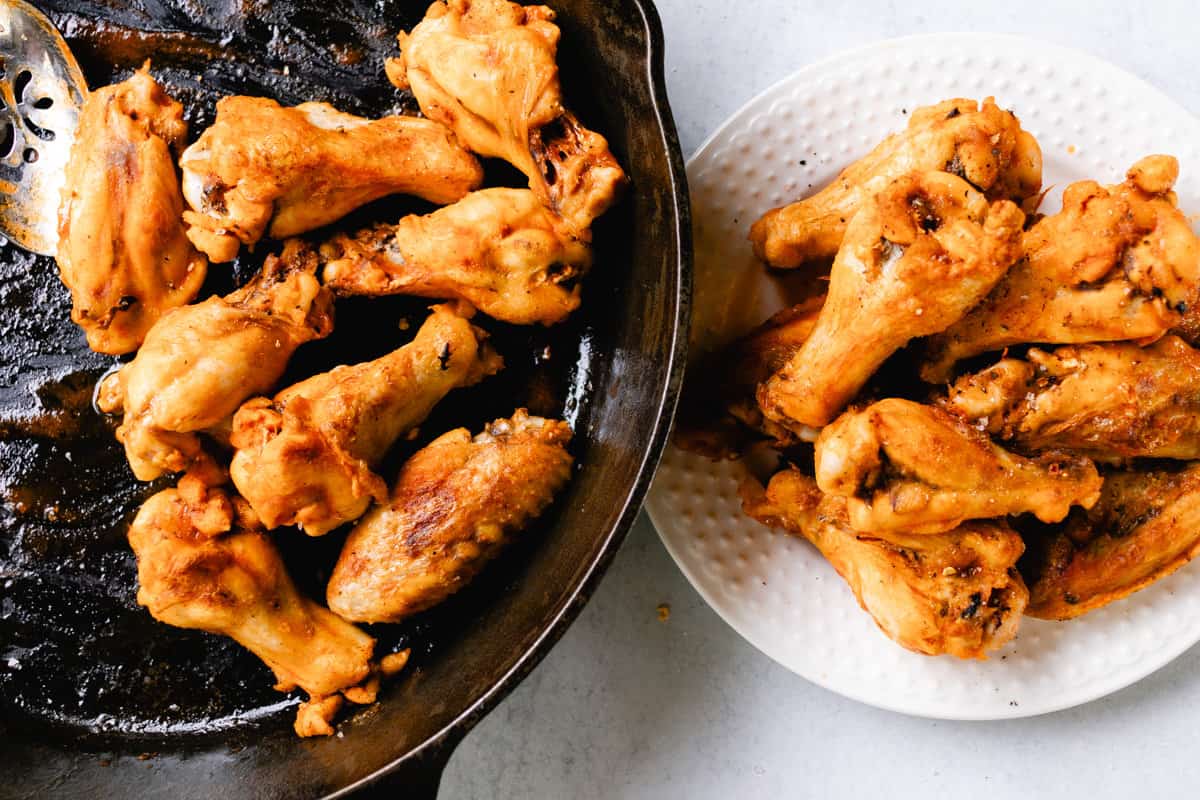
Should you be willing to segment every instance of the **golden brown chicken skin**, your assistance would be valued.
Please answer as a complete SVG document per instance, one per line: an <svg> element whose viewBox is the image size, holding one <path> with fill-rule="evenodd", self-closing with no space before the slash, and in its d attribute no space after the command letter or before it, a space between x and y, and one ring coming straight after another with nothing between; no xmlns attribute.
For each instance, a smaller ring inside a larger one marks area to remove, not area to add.
<svg viewBox="0 0 1200 800"><path fill-rule="evenodd" d="M166 94L144 67L124 82L91 92L80 111L79 124L67 167L59 218L57 262L62 280L72 292L72 319L84 329L90 347L100 353L123 354L138 349L149 329L165 311L191 302L205 279L207 263L186 238L182 221L183 203L175 162L188 134L182 106Z"/></svg>
<svg viewBox="0 0 1200 800"><path fill-rule="evenodd" d="M1091 508L1099 496L1102 480L1090 459L1049 452L1029 460L998 447L983 433L946 410L891 397L858 411L848 411L823 430L816 446L816 480L823 492L847 498L849 521L856 530L873 532L938 533L953 529L967 520L992 518L1030 512L1046 523L1064 520L1073 504Z"/></svg>
<svg viewBox="0 0 1200 800"><path fill-rule="evenodd" d="M1025 547L1021 537L1002 521L967 522L950 531L932 535L909 535L892 531L884 537L856 531L849 525L844 498L823 496L811 478L792 468L774 475L766 489L753 480L742 486L744 511L762 523L802 536L816 546L853 590L858 602L890 639L917 653L982 659L1013 639L1030 594L1015 566Z"/></svg>
<svg viewBox="0 0 1200 800"><path fill-rule="evenodd" d="M1200 353L1176 336L1170 334L1147 348L1127 343L1064 346L1051 351L1032 349L1025 360L1006 359L993 367L960 378L950 389L945 406L973 423L1028 450L1065 449L1105 462L1118 462L1137 457L1200 459Z"/></svg>
<svg viewBox="0 0 1200 800"><path fill-rule="evenodd" d="M303 233L335 221L368 202L392 194L409 194L440 204L454 202L481 184L483 171L475 158L461 147L447 128L430 120L396 115L373 121L343 113L324 103L308 103L286 108L267 98L232 96L218 102L216 121L182 155L183 191L190 208L184 215L190 240L214 262L232 261L241 245L253 245L264 236L280 239Z"/></svg>
<svg viewBox="0 0 1200 800"><path fill-rule="evenodd" d="M417 453L404 465L388 502L371 510L352 530L327 586L329 607L345 619L361 622L396 622L439 603L468 583L512 538L543 511L570 476L572 459L566 448L572 433L567 423L530 416L521 409L510 419L495 421L473 439L466 429L451 430Z"/></svg>
<svg viewBox="0 0 1200 800"><path fill-rule="evenodd" d="M575 234L585 238L593 221L608 209L627 180L603 136L584 127L563 105L556 58L560 34L553 11L545 6L524 6L504 0L450 0L431 4L423 21L406 34L399 34L401 56L388 62L387 75L398 88L411 90L425 116L449 126L467 148L484 156L505 159L528 177L531 190L561 217Z"/></svg>
<svg viewBox="0 0 1200 800"><path fill-rule="evenodd" d="M832 183L811 197L771 211L752 226L750 238L758 258L777 268L795 268L809 261L830 258L838 252L852 216L872 197L906 173L943 170L959 176L984 193L989 200L1011 200L1019 204L1039 194L1042 177L1042 157L1035 138L1021 128L1018 119L989 98L981 105L970 99L955 99L915 110L905 131L889 136L867 156L843 170Z"/></svg>
<svg viewBox="0 0 1200 800"><path fill-rule="evenodd" d="M299 525L308 535L319 536L362 515L373 501L386 502L388 486L373 471L399 436L420 424L440 400L453 389L474 384L503 367L501 358L482 342L486 336L453 306L437 306L410 343L375 361L339 367L295 384L272 398L254 398L243 405L234 416L231 443L237 449L230 468L231 479L269 530L284 525Z"/></svg>
<svg viewBox="0 0 1200 800"><path fill-rule="evenodd" d="M339 234L321 247L324 284L339 294L375 296L398 294L467 301L491 317L515 324L554 324L564 319L581 304L578 279L589 270L592 258L590 248L570 233L560 219L528 189L493 188L471 193L455 204L423 216L408 216L395 225L379 225L353 235Z"/></svg>
<svg viewBox="0 0 1200 800"><path fill-rule="evenodd" d="M1182 567L1200 551L1200 464L1191 464L1177 468L1121 471L1107 474L1100 500L1090 511L1073 513L1063 531L1051 536L1032 584L1028 615L1049 619L1071 619L1125 597Z"/></svg>
<svg viewBox="0 0 1200 800"><path fill-rule="evenodd" d="M1178 175L1178 162L1170 156L1148 156L1129 169L1125 183L1105 188L1091 180L1072 184L1064 191L1062 211L1039 221L1024 235L1023 256L994 291L967 316L929 342L928 362L922 367L922 378L935 384L950 380L956 362L969 357L1023 343L1064 344L1130 340L1145 344L1177 327L1186 334L1200 328L1196 320L1200 286L1200 243L1183 213L1176 206L1172 187Z"/></svg>
<svg viewBox="0 0 1200 800"><path fill-rule="evenodd" d="M135 359L105 379L98 393L98 403L104 412L125 414L116 436L123 444L131 467L138 480L152 480L166 473L186 471L206 459L199 434L226 423L245 399L270 389L278 382L293 352L303 343L326 336L332 331L332 296L317 282L315 254L302 259L287 250L281 257L269 256L259 276L225 297L211 297L200 303L169 311L152 327Z"/></svg>
<svg viewBox="0 0 1200 800"><path fill-rule="evenodd" d="M174 488L153 495L140 509L127 534L138 561L139 601L158 620L177 627L196 629L231 637L261 658L274 671L280 691L302 688L317 704L344 691L355 698L354 688L370 677L374 639L297 591L271 539L253 525L252 515L239 514L228 494L188 475ZM316 729L311 718L296 731L304 735L333 732Z"/></svg>
<svg viewBox="0 0 1200 800"><path fill-rule="evenodd" d="M954 323L992 289L1019 255L1023 214L1011 201L990 202L962 179L944 172L904 175L867 200L850 223L830 275L828 295L813 331L797 353L758 390L758 402L766 418L792 430L826 425L852 399L886 359L912 339L940 331Z"/></svg>

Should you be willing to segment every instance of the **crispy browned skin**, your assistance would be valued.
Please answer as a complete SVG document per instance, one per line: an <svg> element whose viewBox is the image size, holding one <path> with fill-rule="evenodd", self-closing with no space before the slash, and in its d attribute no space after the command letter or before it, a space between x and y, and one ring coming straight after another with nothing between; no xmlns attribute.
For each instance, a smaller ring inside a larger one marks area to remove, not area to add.
<svg viewBox="0 0 1200 800"><path fill-rule="evenodd" d="M1024 235L1023 257L994 291L967 316L930 342L928 358L921 375L928 382L945 382L952 377L954 365L964 358L1022 343L1066 344L1128 340L1150 343L1177 326L1185 334L1195 334L1200 285L1200 245L1185 215L1176 207L1172 187L1178 175L1178 162L1171 156L1148 156L1129 169L1125 183L1105 188L1091 180L1072 184L1064 191L1062 212L1040 220Z"/></svg>
<svg viewBox="0 0 1200 800"><path fill-rule="evenodd" d="M185 475L178 487L155 494L142 506L127 535L138 560L139 602L158 620L177 627L198 629L231 637L261 658L275 673L280 691L300 687L317 701L353 688L369 677L374 639L298 592L269 536L237 520L233 501L223 490L208 488L200 481ZM296 728L301 735L332 732L314 729L302 716Z"/></svg>
<svg viewBox="0 0 1200 800"><path fill-rule="evenodd" d="M504 159L526 175L538 199L557 212L576 235L586 236L593 220L605 212L625 183L625 176L602 136L584 127L563 105L556 58L560 31L554 23L555 13L545 6L523 6L503 0L450 0L431 4L424 20L407 33L399 34L401 56L388 62L387 75L398 88L411 90L425 115L450 127L467 148L481 155Z"/></svg>
<svg viewBox="0 0 1200 800"><path fill-rule="evenodd" d="M1057 522L1066 517L1072 505L1092 506L1099 496L1102 480L1090 459L1049 452L1028 460L998 447L984 434L946 410L891 397L859 411L848 411L823 430L816 446L816 480L824 492L846 497L850 522L856 530L877 532L936 533L951 530L967 520L999 517L1029 512L1045 522Z"/></svg>
<svg viewBox="0 0 1200 800"><path fill-rule="evenodd" d="M200 303L168 311L151 329L135 359L105 380L97 397L103 411L125 415L117 434L138 480L152 480L166 473L186 471L204 456L199 434L225 423L242 402L275 386L292 354L302 343L327 336L332 329L332 297L315 279L316 255L301 256L286 249L282 257L269 257L260 274L248 284L224 297L211 297Z"/></svg>
<svg viewBox="0 0 1200 800"><path fill-rule="evenodd" d="M79 124L67 167L59 218L59 240L57 259L61 277L72 293L72 319L84 329L90 347L99 353L122 354L138 349L149 329L165 311L191 302L205 279L207 263L186 238L182 221L183 203L175 162L188 133L181 105L168 96L143 67L125 82L91 92L80 111Z"/></svg>
<svg viewBox="0 0 1200 800"><path fill-rule="evenodd" d="M554 324L564 319L581 304L578 280L591 266L591 248L570 233L560 219L526 189L493 188L471 193L457 203L427 215L406 217L395 225L378 225L353 235L339 234L321 247L324 283L339 294L376 296L396 294L466 300L491 317L515 324Z"/></svg>
<svg viewBox="0 0 1200 800"><path fill-rule="evenodd" d="M1015 565L1025 548L1021 537L1002 521L967 522L946 533L914 536L892 531L884 537L851 529L843 498L822 495L811 478L792 468L774 475L765 491L754 481L743 486L743 507L750 516L769 526L782 528L810 540L849 584L859 602L886 635L907 649L927 655L951 654L960 658L983 658L1015 637L1029 594Z"/></svg>
<svg viewBox="0 0 1200 800"><path fill-rule="evenodd" d="M991 204L965 181L944 171L903 175L866 200L850 224L831 271L828 295L813 331L798 352L758 390L758 402L766 418L792 429L823 426L838 414L887 358L913 338L941 331L955 322L992 289L1019 255L1023 213L1008 200Z"/></svg>
<svg viewBox="0 0 1200 800"><path fill-rule="evenodd" d="M1200 551L1200 464L1191 464L1178 470L1123 471L1108 474L1100 500L1090 511L1073 513L1064 530L1049 541L1045 563L1031 585L1031 602L1026 614L1047 619L1071 619L1132 594L1183 566Z"/></svg>
<svg viewBox="0 0 1200 800"><path fill-rule="evenodd" d="M915 110L905 131L889 136L867 156L843 170L832 183L813 196L767 213L751 229L750 238L757 256L775 268L794 268L808 261L833 257L840 247L849 222L866 201L897 178L911 172L942 170L956 174L984 192L989 200L1010 199L1020 204L1039 193L1042 176L1041 152L1033 136L1022 130L1016 116L997 107L991 97L980 106L975 100L955 99Z"/></svg>
<svg viewBox="0 0 1200 800"><path fill-rule="evenodd" d="M351 531L327 587L329 607L347 620L366 622L395 622L437 604L469 582L514 536L542 512L569 478L572 458L565 448L572 435L567 423L532 417L521 409L509 420L498 420L473 439L465 428L449 432L418 452L404 465L388 503L375 508Z"/></svg>
<svg viewBox="0 0 1200 800"><path fill-rule="evenodd" d="M1006 359L993 367L960 378L949 390L946 407L995 435L1015 441L1024 449L1066 449L1101 461L1116 462L1135 457L1200 459L1200 353L1176 336L1170 335L1147 347L1121 343L1063 346L1052 351L1030 350L1026 360Z"/></svg>
<svg viewBox="0 0 1200 800"><path fill-rule="evenodd" d="M373 121L343 113L324 103L308 103L286 108L267 98L232 96L218 102L216 120L182 156L183 191L191 209L184 214L190 240L214 262L232 261L241 245L253 245L266 234L280 240L326 225L374 199L393 194L410 194L441 204L457 200L480 185L483 171L475 158L460 146L448 129L433 121L412 117L392 116Z"/></svg>
<svg viewBox="0 0 1200 800"><path fill-rule="evenodd" d="M341 366L287 388L272 399L264 397L248 400L234 416L231 443L237 449L230 468L231 479L269 530L282 525L299 525L308 535L319 536L362 515L373 500L386 502L388 486L373 470L401 435L419 425L446 394L458 387L471 385L502 368L502 359L482 342L484 335L452 306L436 306L412 342L381 358L352 366Z"/></svg>

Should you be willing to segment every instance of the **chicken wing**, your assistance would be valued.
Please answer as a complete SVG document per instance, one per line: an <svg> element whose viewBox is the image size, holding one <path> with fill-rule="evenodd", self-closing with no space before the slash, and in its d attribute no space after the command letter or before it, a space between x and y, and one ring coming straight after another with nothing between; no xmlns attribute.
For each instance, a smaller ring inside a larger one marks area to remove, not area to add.
<svg viewBox="0 0 1200 800"><path fill-rule="evenodd" d="M62 280L72 292L72 319L85 330L89 346L98 353L123 354L138 349L149 329L165 311L191 302L205 279L207 263L186 238L182 221L183 201L174 161L188 136L182 106L166 94L144 67L124 82L91 92L80 111L79 124L67 167L59 217L57 260Z"/></svg>
<svg viewBox="0 0 1200 800"><path fill-rule="evenodd" d="M522 408L509 420L496 420L474 439L466 429L451 430L417 453L403 467L388 503L372 509L350 533L328 584L327 598L330 608L347 620L366 622L395 622L439 603L470 581L512 538L543 511L570 476L572 459L566 449L572 433L567 423L529 416Z"/></svg>
<svg viewBox="0 0 1200 800"><path fill-rule="evenodd" d="M1022 449L1064 449L1111 463L1137 457L1200 459L1200 353L1176 336L1170 335L1145 348L1129 343L1097 344L1061 347L1049 352L1036 349L1029 351L1026 361L1007 358L993 368L961 377L950 390L945 406L996 436L1015 441Z"/></svg>
<svg viewBox="0 0 1200 800"><path fill-rule="evenodd" d="M444 396L455 388L472 385L501 369L502 359L481 341L486 337L452 306L436 306L412 342L381 358L352 366L341 366L287 388L272 399L261 397L246 402L234 416L231 443L237 449L229 469L233 482L269 530L284 525L299 525L308 535L319 536L362 515L373 500L386 502L388 486L373 471L400 435L421 423Z"/></svg>
<svg viewBox="0 0 1200 800"><path fill-rule="evenodd" d="M1102 480L1091 460L1051 452L1029 459L1007 452L958 417L945 410L891 397L859 411L848 411L823 430L815 448L816 479L822 491L847 498L849 521L856 530L877 532L936 533L952 530L966 520L998 517L1030 512L1046 523L1064 520L1073 504L1091 508L1099 496Z"/></svg>
<svg viewBox="0 0 1200 800"><path fill-rule="evenodd" d="M241 244L253 245L266 235L280 240L329 224L368 202L392 194L411 194L439 204L456 201L482 183L482 170L476 159L459 145L450 131L439 123L414 117L394 116L372 121L337 111L327 104L310 102L289 108L265 98L232 96L218 102L216 122L182 155L183 191L191 210L184 212L190 240L215 263L233 260Z"/></svg>
<svg viewBox="0 0 1200 800"><path fill-rule="evenodd" d="M776 268L792 268L813 260L833 257L840 247L850 220L871 197L882 191L897 178L911 172L942 170L963 178L992 200L1011 199L1019 204L1039 194L1042 177L1042 157L1037 143L1011 112L1001 110L990 97L980 106L975 100L955 99L915 110L905 131L889 136L867 156L843 170L832 183L810 198L770 211L751 227L750 239L759 258Z"/></svg>
<svg viewBox="0 0 1200 800"><path fill-rule="evenodd" d="M885 537L855 531L848 523L845 499L822 495L811 478L792 468L774 475L765 491L756 481L748 481L742 488L744 511L767 526L782 528L806 538L826 557L852 589L859 603L888 637L909 650L928 655L950 654L962 658L983 658L1013 639L1030 594L1015 566L1025 547L1021 537L1002 521L969 521L944 534L916 535L892 532Z"/></svg>
<svg viewBox="0 0 1200 800"><path fill-rule="evenodd" d="M370 676L374 639L297 591L269 537L249 524L224 491L207 487L200 481L185 475L177 489L164 490L147 500L132 523L127 537L138 559L139 601L157 620L177 627L195 629L231 637L261 658L274 671L281 692L300 687L317 702L345 691L354 698L354 688Z"/></svg>
<svg viewBox="0 0 1200 800"><path fill-rule="evenodd" d="M1040 220L1024 235L1022 258L995 290L966 317L929 342L928 362L922 367L922 377L933 384L949 381L958 360L1022 343L1066 344L1126 340L1150 343L1175 327L1193 333L1199 329L1200 243L1183 213L1176 207L1172 187L1178 174L1178 162L1170 156L1150 156L1131 167L1123 184L1105 188L1090 180L1073 184L1064 191L1062 212Z"/></svg>
<svg viewBox="0 0 1200 800"><path fill-rule="evenodd" d="M1132 594L1183 566L1200 551L1200 464L1193 463L1176 469L1112 472L1106 477L1100 501L1086 513L1073 513L1065 528L1050 538L1031 583L1031 601L1026 613L1035 617L1063 620L1073 618Z"/></svg>
<svg viewBox="0 0 1200 800"><path fill-rule="evenodd" d="M340 294L373 296L403 294L443 299L464 299L494 318L515 324L554 324L566 318L581 302L577 280L591 265L591 249L569 232L559 218L546 208L529 189L494 188L473 193L456 203L425 216L408 216L395 225L379 225L352 235L340 234L321 247L324 284Z"/></svg>
<svg viewBox="0 0 1200 800"><path fill-rule="evenodd" d="M332 297L316 280L316 254L302 254L289 247L281 257L269 256L259 276L231 294L169 311L152 327L135 359L105 379L98 393L98 405L107 413L125 413L117 433L136 478L148 481L170 472L183 472L206 459L198 434L226 422L242 402L275 386L292 354L304 342L325 337L332 331Z"/></svg>
<svg viewBox="0 0 1200 800"><path fill-rule="evenodd" d="M796 431L799 426L821 427L830 421L855 395L887 358L911 339L940 331L954 323L992 289L1018 256L1023 213L1008 200L991 204L965 181L944 171L905 175L866 200L850 224L831 271L828 296L812 332L797 353L758 390L758 402L766 418Z"/></svg>
<svg viewBox="0 0 1200 800"><path fill-rule="evenodd" d="M407 33L398 35L402 55L387 64L387 75L398 88L411 90L425 116L451 127L464 146L481 155L504 159L525 174L539 199L559 214L577 237L586 238L593 220L605 212L625 183L625 176L603 136L584 127L563 105L556 56L560 34L553 11L545 6L523 6L504 0L448 0L431 4L424 20Z"/></svg>

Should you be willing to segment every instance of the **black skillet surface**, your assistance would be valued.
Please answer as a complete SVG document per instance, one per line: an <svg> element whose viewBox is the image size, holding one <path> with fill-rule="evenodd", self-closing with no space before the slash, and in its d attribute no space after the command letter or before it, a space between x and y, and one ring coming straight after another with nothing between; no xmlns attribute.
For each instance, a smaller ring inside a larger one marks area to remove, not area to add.
<svg viewBox="0 0 1200 800"><path fill-rule="evenodd" d="M91 353L68 318L69 301L51 261L0 247L0 742L0 796L309 797L356 787L391 766L390 787L416 793L435 785L450 750L480 716L531 669L578 611L636 513L666 437L683 363L690 284L690 236L680 154L661 85L661 34L655 12L637 0L563 0L556 3L564 36L560 52L567 98L584 120L606 134L633 181L631 195L596 226L597 266L585 282L585 305L568 323L549 330L511 327L483 319L509 366L499 377L451 397L384 471L390 475L410 450L458 424L475 428L522 405L573 422L579 471L563 498L524 540L462 595L407 625L377 627L378 653L413 646L412 666L381 698L342 724L343 737L301 742L289 730L298 696L274 693L269 672L257 659L220 637L161 626L136 605L135 563L124 541L125 526L142 500L160 487L136 483L111 435L114 423L91 410L92 385L114 360ZM333 10L320 0L132 0L43 0L40 5L65 35L94 87L118 80L149 57L154 73L187 108L194 136L210 122L217 97L232 93L267 95L286 103L322 100L371 117L416 106L383 78L382 59L394 53L394 33L421 19L425 2L352 0ZM375 357L410 339L427 301L339 301L335 335L300 350L288 379ZM343 535L313 539L285 530L278 538L297 582L318 597ZM224 291L254 274L267 249L213 269L207 291ZM423 208L393 199L365 209L339 228ZM489 184L521 183L508 168L489 164Z"/></svg>

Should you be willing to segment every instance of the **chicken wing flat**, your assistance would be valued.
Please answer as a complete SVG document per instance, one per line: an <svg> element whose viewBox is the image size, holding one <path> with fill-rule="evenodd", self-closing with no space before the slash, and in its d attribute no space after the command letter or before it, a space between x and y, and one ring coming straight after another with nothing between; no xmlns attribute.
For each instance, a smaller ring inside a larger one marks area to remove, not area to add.
<svg viewBox="0 0 1200 800"><path fill-rule="evenodd" d="M1001 438L1015 441L1023 450L1064 449L1106 462L1117 462L1136 457L1200 459L1200 353L1176 336L1170 334L1147 348L1128 343L1064 346L1048 352L1036 349L1029 351L1026 361L1007 358L992 368L961 377L950 389L945 407Z"/></svg>
<svg viewBox="0 0 1200 800"><path fill-rule="evenodd" d="M486 337L452 306L436 306L412 342L377 360L350 366L341 366L291 386L271 399L260 396L245 403L234 416L231 443L237 449L230 468L231 479L268 529L297 524L309 535L319 536L362 515L373 500L386 502L387 486L373 470L398 438L421 423L445 395L455 388L472 385L502 368L502 359L481 341Z"/></svg>
<svg viewBox="0 0 1200 800"><path fill-rule="evenodd" d="M370 676L374 639L298 592L269 536L244 524L228 494L186 475L176 488L157 493L141 507L127 535L138 560L139 602L159 621L181 628L197 629L231 637L261 658L274 671L281 692L299 687L317 700L351 690Z"/></svg>
<svg viewBox="0 0 1200 800"><path fill-rule="evenodd" d="M68 163L59 217L59 241L57 257L61 278L72 293L72 319L85 330L89 346L98 353L123 354L138 349L149 329L165 311L191 302L205 279L207 263L186 238L182 221L183 201L174 162L188 134L182 106L167 95L143 67L125 82L91 92L80 111L79 125Z"/></svg>
<svg viewBox="0 0 1200 800"><path fill-rule="evenodd" d="M466 428L448 432L414 455L403 467L388 503L372 509L350 533L327 587L328 606L345 619L363 622L394 622L436 605L470 581L528 523L542 513L570 476L572 459L566 449L572 433L567 423L530 416L519 409L511 419L493 422L473 440Z"/></svg>
<svg viewBox="0 0 1200 800"><path fill-rule="evenodd" d="M226 422L245 399L270 390L280 378L293 352L304 342L325 337L332 331L332 296L314 277L317 266L314 253L303 259L286 250L281 257L269 256L259 276L231 294L169 311L152 327L135 359L103 380L97 402L106 413L125 413L117 434L137 479L148 481L167 473L186 471L205 458L199 434Z"/></svg>
<svg viewBox="0 0 1200 800"><path fill-rule="evenodd" d="M190 240L214 262L232 261L241 245L253 245L265 235L280 239L309 231L335 221L367 202L392 194L410 194L440 204L456 201L482 183L482 170L476 159L459 145L448 128L430 120L396 115L373 121L343 113L324 103L307 103L288 108L266 98L232 96L218 102L216 120L182 156L183 192L191 209L184 214Z"/></svg>
<svg viewBox="0 0 1200 800"><path fill-rule="evenodd" d="M888 637L909 650L928 655L950 654L960 658L984 658L1014 638L1030 594L1015 566L1025 547L1021 537L1002 521L971 521L942 534L916 536L892 532L885 537L855 531L848 523L845 499L822 495L811 478L792 468L774 475L765 491L755 480L742 487L744 511L760 522L800 535L816 546L852 589L859 603Z"/></svg>
<svg viewBox="0 0 1200 800"><path fill-rule="evenodd" d="M1178 162L1170 156L1149 156L1131 167L1123 184L1105 188L1092 181L1075 182L1064 191L1062 211L1039 221L1024 235L1022 258L995 290L967 316L931 341L921 377L934 384L951 379L955 363L965 358L1023 343L1066 344L1127 340L1150 343L1179 325L1185 333L1200 329L1196 309L1200 287L1200 245L1185 215L1176 206L1172 187L1178 175Z"/></svg>
<svg viewBox="0 0 1200 800"><path fill-rule="evenodd" d="M423 21L406 34L399 34L401 56L388 62L387 75L398 88L411 90L425 115L452 128L460 141L475 153L506 160L526 175L531 188L541 201L556 211L575 234L585 238L592 222L610 206L625 183L625 176L602 136L584 127L563 105L556 56L560 34L553 11L545 6L524 6L504 0L449 0L431 4Z"/></svg>
<svg viewBox="0 0 1200 800"><path fill-rule="evenodd" d="M757 399L765 417L795 431L799 426L820 427L829 422L857 393L887 358L912 339L946 329L991 291L1019 255L1023 213L1009 200L992 204L964 180L943 171L904 175L866 200L850 224L831 271L828 296L810 336L795 355L759 389Z"/></svg>
<svg viewBox="0 0 1200 800"><path fill-rule="evenodd" d="M895 530L912 534L938 533L954 529L967 520L999 517L1030 512L1046 523L1064 520L1073 504L1091 508L1099 497L1102 481L1094 464L1085 458L1050 452L1029 460L998 447L983 433L945 410L891 397L859 411L848 411L823 430L816 446L816 480L823 491L846 498L850 523L857 530L884 534Z"/></svg>
<svg viewBox="0 0 1200 800"><path fill-rule="evenodd" d="M830 258L838 252L850 220L869 199L880 192L896 179L910 172L945 171L959 176L984 193L991 200L1012 200L1019 204L1039 194L1042 178L1042 157L1037 143L1011 112L1001 110L990 97L980 106L975 100L955 99L915 110L905 131L889 136L867 156L843 170L832 183L811 197L766 213L751 229L750 238L758 258L777 268L795 268L809 261Z"/></svg>
<svg viewBox="0 0 1200 800"><path fill-rule="evenodd" d="M528 189L493 188L471 193L458 202L426 216L408 216L395 225L379 225L353 235L339 234L321 247L324 284L340 294L376 296L396 294L466 300L491 317L515 324L554 324L564 319L581 304L577 279L591 267L591 248L570 233L560 219Z"/></svg>
<svg viewBox="0 0 1200 800"><path fill-rule="evenodd" d="M1036 617L1063 620L1073 618L1130 595L1183 566L1200 551L1200 465L1194 463L1177 469L1112 472L1106 478L1100 501L1086 513L1073 513L1064 530L1050 539L1039 570L1031 585L1031 601L1026 613Z"/></svg>

